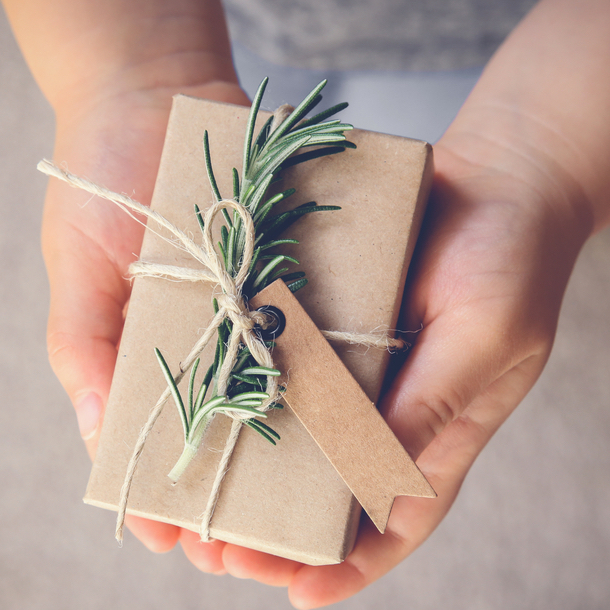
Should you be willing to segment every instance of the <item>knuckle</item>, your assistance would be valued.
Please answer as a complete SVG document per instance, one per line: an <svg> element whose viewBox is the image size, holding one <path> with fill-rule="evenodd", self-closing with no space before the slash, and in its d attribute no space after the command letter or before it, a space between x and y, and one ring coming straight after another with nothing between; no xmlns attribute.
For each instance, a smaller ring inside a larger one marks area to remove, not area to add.
<svg viewBox="0 0 610 610"><path fill-rule="evenodd" d="M462 410L458 399L449 399L439 395L432 395L420 402L417 408L420 412L420 416L431 430L435 436L441 433L445 428L449 424L456 419Z"/></svg>
<svg viewBox="0 0 610 610"><path fill-rule="evenodd" d="M61 378L61 371L65 365L77 356L77 348L75 338L73 335L63 332L50 332L47 336L47 350L49 362L56 375Z"/></svg>

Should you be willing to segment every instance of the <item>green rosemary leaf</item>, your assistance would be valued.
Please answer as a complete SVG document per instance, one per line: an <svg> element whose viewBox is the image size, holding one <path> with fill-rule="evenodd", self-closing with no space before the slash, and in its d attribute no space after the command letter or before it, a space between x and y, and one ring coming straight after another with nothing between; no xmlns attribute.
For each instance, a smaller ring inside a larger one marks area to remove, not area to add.
<svg viewBox="0 0 610 610"><path fill-rule="evenodd" d="M244 145L243 160L243 169L242 169L244 177L248 175L248 171L250 164L250 157L253 133L256 120L264 92L267 86L269 78L265 77L261 83L255 95L249 114Z"/></svg>
<svg viewBox="0 0 610 610"><path fill-rule="evenodd" d="M287 284L295 280L300 279L305 277L306 273L304 272L294 272L292 273L280 276L276 279L280 279L282 280Z"/></svg>
<svg viewBox="0 0 610 610"><path fill-rule="evenodd" d="M225 268L227 265L227 260L225 247L223 246L222 242L218 242L219 249L221 253L224 262Z"/></svg>
<svg viewBox="0 0 610 610"><path fill-rule="evenodd" d="M233 226L233 224L229 214L228 213L226 208L224 208L221 210L226 223L229 228Z"/></svg>
<svg viewBox="0 0 610 610"><path fill-rule="evenodd" d="M264 196L266 192L269 187L270 183L273 178L273 174L269 174L261 183L257 185L251 193L251 195L247 201L244 200L243 205L245 205L250 213L250 214L254 216L260 202Z"/></svg>
<svg viewBox="0 0 610 610"><path fill-rule="evenodd" d="M193 420L194 414L198 412L202 405L205 398L205 395L207 391L208 384L202 383L195 401L191 418L191 423Z"/></svg>
<svg viewBox="0 0 610 610"><path fill-rule="evenodd" d="M209 146L209 138L207 130L204 131L203 144L203 149L206 168L207 173L210 184L217 201L221 201L222 199L221 195L216 182L211 163L210 153Z"/></svg>
<svg viewBox="0 0 610 610"><path fill-rule="evenodd" d="M300 148L305 145L310 140L310 136L304 136L285 146L280 148L275 154L263 158L262 163L257 163L258 169L252 179L252 183L254 187L258 186L265 179L268 174L273 174L281 165L284 161Z"/></svg>
<svg viewBox="0 0 610 610"><path fill-rule="evenodd" d="M225 251L227 250L227 247L229 235L227 227L223 225L221 228L221 233L222 245Z"/></svg>
<svg viewBox="0 0 610 610"><path fill-rule="evenodd" d="M262 285L258 288L261 290L265 287L273 282L277 279L283 274L290 270L289 269L288 267L285 267L275 271L273 274L269 275L267 279L264 282L264 286Z"/></svg>
<svg viewBox="0 0 610 610"><path fill-rule="evenodd" d="M280 440L280 435L268 425L261 421L256 419L252 419L254 420L247 420L253 422L258 426L264 430L269 434L278 440Z"/></svg>
<svg viewBox="0 0 610 610"><path fill-rule="evenodd" d="M223 319L223 323L221 323L217 330L218 336L218 341L224 345L227 341L231 331L225 325Z"/></svg>
<svg viewBox="0 0 610 610"><path fill-rule="evenodd" d="M213 367L214 366L210 365L207 371L203 381L202 383L205 385L209 385L210 382L213 374Z"/></svg>
<svg viewBox="0 0 610 610"><path fill-rule="evenodd" d="M342 209L338 206L324 206L312 205L313 201L283 214L277 216L270 220L269 226L265 228L265 235L269 236L284 231L302 216L312 212L332 211Z"/></svg>
<svg viewBox="0 0 610 610"><path fill-rule="evenodd" d="M244 375L258 375L275 376L279 376L282 374L279 370L271 368L260 366L253 366L255 367L250 367L240 372Z"/></svg>
<svg viewBox="0 0 610 610"><path fill-rule="evenodd" d="M253 270L259 259L262 249L263 248L259 247L254 251L249 269L249 272L248 277Z"/></svg>
<svg viewBox="0 0 610 610"><path fill-rule="evenodd" d="M299 280L298 281L287 284L288 289L293 293L294 293L305 286L308 282L307 278L303 278Z"/></svg>
<svg viewBox="0 0 610 610"><path fill-rule="evenodd" d="M266 418L266 414L257 409L253 407L237 405L238 404L223 403L217 406L212 409L212 411L231 412L241 412L254 414L259 417Z"/></svg>
<svg viewBox="0 0 610 610"><path fill-rule="evenodd" d="M242 422L248 426L259 434L273 445L277 445L276 441L264 430L258 426L254 422L257 420L249 419Z"/></svg>
<svg viewBox="0 0 610 610"><path fill-rule="evenodd" d="M185 437L187 437L189 432L189 425L183 401L172 374L163 356L158 348L155 348L155 353L171 392L179 412L183 427Z"/></svg>
<svg viewBox="0 0 610 610"><path fill-rule="evenodd" d="M247 392L239 394L233 396L229 399L228 403L241 402L247 400L256 399L261 401L265 400L269 398L269 394L265 392L251 391L253 392Z"/></svg>
<svg viewBox="0 0 610 610"><path fill-rule="evenodd" d="M331 146L323 147L293 156L282 163L281 170L283 170L288 168L307 161L326 156L337 154L345 151L347 142L346 140L339 146Z"/></svg>
<svg viewBox="0 0 610 610"><path fill-rule="evenodd" d="M200 358L197 358L193 364L189 380L188 393L188 414L190 419L192 420L194 407L193 397L194 391L194 384L196 372L200 362Z"/></svg>
<svg viewBox="0 0 610 610"><path fill-rule="evenodd" d="M273 114L267 120L261 129L257 137L255 142L255 146L260 150L264 145L269 135L271 125L273 121Z"/></svg>
<svg viewBox="0 0 610 610"><path fill-rule="evenodd" d="M225 351L225 347L224 330L221 324L218 329L218 334L214 362L214 375L216 378L224 360Z"/></svg>
<svg viewBox="0 0 610 610"><path fill-rule="evenodd" d="M271 154L275 152L277 148L292 142L301 136L308 135L314 138L325 135L335 135L339 134L343 135L343 131L348 131L353 129L353 126L348 124L342 123L338 120L329 122L304 128L300 128L294 131L290 132L290 134L282 138L274 146L269 149L268 154ZM342 139L346 139L344 135Z"/></svg>
<svg viewBox="0 0 610 610"><path fill-rule="evenodd" d="M281 125L271 134L265 146L266 148L276 141L287 132L304 116L321 101L320 93L327 83L328 82L324 80L314 88Z"/></svg>
<svg viewBox="0 0 610 610"><path fill-rule="evenodd" d="M274 205L291 196L297 191L293 187L279 193L268 200L265 205L270 203Z"/></svg>
<svg viewBox="0 0 610 610"><path fill-rule="evenodd" d="M252 400L248 400L232 402L230 404L237 406L242 406L259 407L261 406L263 401L254 399L250 399Z"/></svg>
<svg viewBox="0 0 610 610"><path fill-rule="evenodd" d="M342 111L348 107L348 102L343 102L329 108L326 110L321 112L309 119L307 119L300 124L301 128L320 123L331 116L337 113Z"/></svg>
<svg viewBox="0 0 610 610"><path fill-rule="evenodd" d="M253 220L254 220L255 228L264 221L273 208L273 204L271 202L267 202L259 209L256 215Z"/></svg>
<svg viewBox="0 0 610 610"><path fill-rule="evenodd" d="M266 201L263 205L257 212L254 217L254 222L255 226L261 223L267 215L273 208L276 205L296 192L295 188L292 188L278 194Z"/></svg>
<svg viewBox="0 0 610 610"><path fill-rule="evenodd" d="M301 263L295 258L285 254L283 254L285 260L288 262L298 265ZM268 260L272 259L277 256L279 255L275 254L265 254L260 256L260 260Z"/></svg>
<svg viewBox="0 0 610 610"><path fill-rule="evenodd" d="M243 202L247 201L255 187L250 179L244 178L242 183L240 197L240 201L243 205Z"/></svg>
<svg viewBox="0 0 610 610"><path fill-rule="evenodd" d="M332 144L341 142L346 141L346 136L339 134L321 134L317 135L312 135L307 143L303 145L304 147L325 145L328 144Z"/></svg>
<svg viewBox="0 0 610 610"><path fill-rule="evenodd" d="M212 299L212 304L214 312L214 314L217 314L219 310L218 300L215 298Z"/></svg>
<svg viewBox="0 0 610 610"><path fill-rule="evenodd" d="M272 272L275 267L281 263L285 259L285 255L278 255L261 270L252 285L255 290L267 276Z"/></svg>
<svg viewBox="0 0 610 610"><path fill-rule="evenodd" d="M262 251L278 246L286 244L299 244L298 240L292 239L280 239L271 241L264 245L260 246L260 250Z"/></svg>
<svg viewBox="0 0 610 610"><path fill-rule="evenodd" d="M197 413L201 408L208 388L213 374L213 365L210 365L207 371L201 386L198 393L194 406L193 411L193 415ZM191 417L191 428L192 426L193 417Z"/></svg>
<svg viewBox="0 0 610 610"><path fill-rule="evenodd" d="M236 231L234 225L229 232L227 252L226 257L227 261L226 269L230 276L234 274L235 258L235 241Z"/></svg>
<svg viewBox="0 0 610 610"><path fill-rule="evenodd" d="M234 220L234 226L236 231L237 237L237 241L235 259L237 261L239 261L243 253L244 247L245 247L246 233L242 228L242 220L240 215L235 211Z"/></svg>
<svg viewBox="0 0 610 610"><path fill-rule="evenodd" d="M236 363L231 372L232 375L237 375L248 363L248 361L252 359L249 350L245 353L240 353Z"/></svg>
<svg viewBox="0 0 610 610"><path fill-rule="evenodd" d="M239 201L240 186L239 181L239 176L238 172L236 168L232 168L233 186L233 197L235 201Z"/></svg>
<svg viewBox="0 0 610 610"><path fill-rule="evenodd" d="M205 229L203 218L203 216L198 205L196 203L194 206L197 220L201 231L202 231L203 234Z"/></svg>
<svg viewBox="0 0 610 610"><path fill-rule="evenodd" d="M209 417L216 407L224 402L225 398L224 396L218 396L211 399L201 406L199 410L196 411L195 416L192 421L188 437L188 443L192 440L196 433L198 427L201 422Z"/></svg>
<svg viewBox="0 0 610 610"><path fill-rule="evenodd" d="M261 382L259 378L251 376L245 376L237 373L233 373L232 376L235 379L244 383L255 387L261 384Z"/></svg>

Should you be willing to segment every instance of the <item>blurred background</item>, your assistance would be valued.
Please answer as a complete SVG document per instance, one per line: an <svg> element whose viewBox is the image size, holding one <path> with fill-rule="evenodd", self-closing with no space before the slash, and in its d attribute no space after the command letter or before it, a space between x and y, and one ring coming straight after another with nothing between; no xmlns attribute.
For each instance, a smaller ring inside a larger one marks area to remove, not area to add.
<svg viewBox="0 0 610 610"><path fill-rule="evenodd" d="M151 555L130 535L121 550L113 538L114 514L82 504L89 465L70 404L47 364L45 341L48 287L39 246L41 215L46 179L34 169L39 159L52 156L54 128L52 112L35 85L19 53L4 15L0 12L0 383L4 403L0 409L0 607L7 610L161 609L290 609L285 591L231 578L199 574L178 548L165 555ZM610 231L606 231L590 241L580 257L563 307L555 349L546 370L529 396L489 444L472 470L452 511L426 544L391 573L349 601L333 606L339 610L374 608L422 610L607 609L610 603L610 339ZM345 74L283 68L266 63L238 45L235 55L242 83L250 94L265 74L272 78L267 105L296 101L323 77L331 78L326 102L349 100L352 107L341 117L365 128L435 141L444 131L476 80L479 70L416 74L360 72Z"/></svg>

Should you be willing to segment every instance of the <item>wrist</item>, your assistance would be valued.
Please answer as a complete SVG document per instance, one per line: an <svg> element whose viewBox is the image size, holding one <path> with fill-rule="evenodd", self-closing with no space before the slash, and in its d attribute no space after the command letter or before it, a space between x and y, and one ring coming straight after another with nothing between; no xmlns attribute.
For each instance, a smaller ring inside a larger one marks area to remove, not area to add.
<svg viewBox="0 0 610 610"><path fill-rule="evenodd" d="M100 106L110 99L152 91L159 93L165 91L167 97L178 91L213 83L237 84L223 12L220 0L150 0L146 2L126 3L121 0L109 0L102 2L95 0L61 0L51 3L40 0L4 0L13 29L37 82L56 112L68 114L87 105Z"/></svg>
<svg viewBox="0 0 610 610"><path fill-rule="evenodd" d="M482 201L505 201L513 203L525 214L564 231L568 240L581 245L595 231L597 221L591 193L578 170L579 160L573 159L574 149L560 133L531 116L497 105L471 105L467 103L435 148L435 156L440 162L441 170L464 182L472 182L479 191L478 198Z"/></svg>

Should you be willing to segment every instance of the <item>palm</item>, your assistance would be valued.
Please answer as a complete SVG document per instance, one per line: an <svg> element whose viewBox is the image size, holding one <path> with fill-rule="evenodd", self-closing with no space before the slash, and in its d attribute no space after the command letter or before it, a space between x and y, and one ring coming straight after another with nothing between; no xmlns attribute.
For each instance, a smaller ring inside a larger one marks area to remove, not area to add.
<svg viewBox="0 0 610 610"><path fill-rule="evenodd" d="M489 439L526 394L542 370L552 344L561 298L581 241L566 239L566 228L555 214L522 193L511 193L514 182L493 172L494 180L452 157L440 145L437 149L437 178L420 249L407 290L405 318L407 327L415 328L423 321L423 331L382 405L385 415L397 436L417 461L439 495L439 499L397 498L385 536L381 536L365 518L354 550L341 566L311 567L222 543L211 546L196 544L196 536L185 531L180 538L189 558L204 571L222 571L276 585L288 585L293 602L300 607L315 607L345 599L385 573L416 548L434 530L449 509L470 466Z"/></svg>

